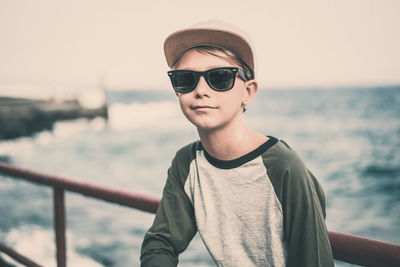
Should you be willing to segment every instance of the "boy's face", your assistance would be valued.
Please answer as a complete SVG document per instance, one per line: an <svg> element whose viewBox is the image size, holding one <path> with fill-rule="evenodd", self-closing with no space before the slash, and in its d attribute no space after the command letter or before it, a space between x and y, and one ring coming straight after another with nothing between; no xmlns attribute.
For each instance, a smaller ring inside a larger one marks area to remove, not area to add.
<svg viewBox="0 0 400 267"><path fill-rule="evenodd" d="M208 131L222 128L229 125L234 125L242 120L242 103L248 104L249 98L249 93L246 89L247 83L237 77L234 86L231 90L220 92L216 91L209 87L203 77L200 77L197 87L192 91L188 93L177 93L182 111L189 121L195 125L199 130ZM230 63L226 60L206 53L201 53L194 49L190 49L180 59L177 69L183 69L199 71L203 71L218 67L240 67Z"/></svg>

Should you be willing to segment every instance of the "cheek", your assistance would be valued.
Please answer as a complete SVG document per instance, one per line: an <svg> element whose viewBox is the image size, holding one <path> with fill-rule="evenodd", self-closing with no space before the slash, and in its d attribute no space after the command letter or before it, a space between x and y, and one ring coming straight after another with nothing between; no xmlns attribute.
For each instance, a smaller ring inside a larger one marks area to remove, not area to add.
<svg viewBox="0 0 400 267"><path fill-rule="evenodd" d="M244 99L242 90L239 90L241 88L233 88L232 91L224 92L227 93L222 99L222 100L227 108L234 110L240 107L243 102L243 98ZM234 89L238 89L238 90L234 90Z"/></svg>
<svg viewBox="0 0 400 267"><path fill-rule="evenodd" d="M189 110L189 105L190 103L188 99L190 98L186 95L181 95L177 97L179 97L179 102L181 109L184 113L187 113L188 108Z"/></svg>

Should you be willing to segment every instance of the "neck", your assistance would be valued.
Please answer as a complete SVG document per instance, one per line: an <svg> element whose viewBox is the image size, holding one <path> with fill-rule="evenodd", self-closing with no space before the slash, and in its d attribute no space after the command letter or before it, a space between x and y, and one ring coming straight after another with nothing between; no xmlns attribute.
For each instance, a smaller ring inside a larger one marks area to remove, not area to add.
<svg viewBox="0 0 400 267"><path fill-rule="evenodd" d="M198 129L200 139L205 150L212 156L221 160L232 160L244 155L253 150L266 141L268 138L250 129L241 121L240 122L227 125L224 127L219 129L207 130Z"/></svg>

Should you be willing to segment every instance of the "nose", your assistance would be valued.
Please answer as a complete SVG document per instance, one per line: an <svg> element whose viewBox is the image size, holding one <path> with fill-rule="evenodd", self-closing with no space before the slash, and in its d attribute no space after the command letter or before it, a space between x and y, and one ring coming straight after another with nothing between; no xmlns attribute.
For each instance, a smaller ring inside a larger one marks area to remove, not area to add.
<svg viewBox="0 0 400 267"><path fill-rule="evenodd" d="M209 87L204 77L202 76L201 76L197 85L194 91L196 97L200 97L205 96L209 97L211 94L212 89Z"/></svg>

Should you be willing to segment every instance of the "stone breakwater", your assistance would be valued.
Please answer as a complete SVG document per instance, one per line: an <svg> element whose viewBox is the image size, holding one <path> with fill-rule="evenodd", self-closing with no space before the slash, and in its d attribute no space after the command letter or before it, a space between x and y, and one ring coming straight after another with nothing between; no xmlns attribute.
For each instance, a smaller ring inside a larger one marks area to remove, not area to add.
<svg viewBox="0 0 400 267"><path fill-rule="evenodd" d="M102 107L91 109L83 107L78 100L65 100L61 102L50 100L39 100L19 98L4 97L0 97L0 140L17 138L24 136L30 136L43 130L51 130L55 121L61 120L69 120L79 118L94 118L99 116L104 118L108 117L107 107L106 102Z"/></svg>

